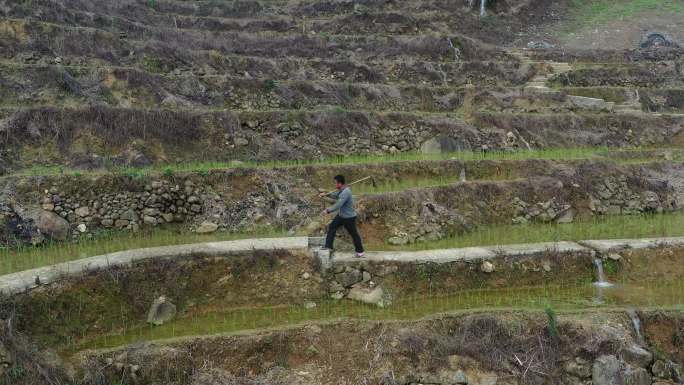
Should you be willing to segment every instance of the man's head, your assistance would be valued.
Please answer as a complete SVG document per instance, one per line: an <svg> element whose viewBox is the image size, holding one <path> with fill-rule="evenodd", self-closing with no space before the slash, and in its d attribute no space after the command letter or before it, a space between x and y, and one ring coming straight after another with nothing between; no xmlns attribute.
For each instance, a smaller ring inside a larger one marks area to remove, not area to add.
<svg viewBox="0 0 684 385"><path fill-rule="evenodd" d="M345 177L342 175L336 175L334 178L336 189L341 189L345 184Z"/></svg>

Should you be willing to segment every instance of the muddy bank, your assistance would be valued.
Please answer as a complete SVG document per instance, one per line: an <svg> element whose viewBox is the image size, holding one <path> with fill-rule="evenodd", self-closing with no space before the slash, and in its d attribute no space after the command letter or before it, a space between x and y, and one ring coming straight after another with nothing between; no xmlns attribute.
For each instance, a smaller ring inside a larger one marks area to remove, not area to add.
<svg viewBox="0 0 684 385"><path fill-rule="evenodd" d="M108 383L119 380L150 384L227 384L236 383L291 384L329 384L350 383L410 384L419 383L444 384L580 384L590 381L598 385L605 378L639 384L660 381L671 384L672 372L660 368L681 363L679 355L680 345L672 343L683 322L681 312L644 311L637 313L642 321L646 346L638 348L636 332L628 315L622 312L597 312L570 314L516 313L474 314L443 316L421 321L385 322L335 322L246 335L203 337L164 343L138 345L105 352L84 352L76 363L78 380L85 384Z"/></svg>

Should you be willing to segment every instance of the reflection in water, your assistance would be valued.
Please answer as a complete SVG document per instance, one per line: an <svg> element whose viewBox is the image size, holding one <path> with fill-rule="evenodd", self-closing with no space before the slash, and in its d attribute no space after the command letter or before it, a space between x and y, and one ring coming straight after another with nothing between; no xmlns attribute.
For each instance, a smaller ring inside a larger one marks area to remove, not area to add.
<svg viewBox="0 0 684 385"><path fill-rule="evenodd" d="M193 335L202 335L233 332L237 331L290 325L305 322L345 318L378 320L387 319L414 319L432 314L477 309L543 309L548 306L561 310L574 310L607 307L678 307L684 304L684 280L673 282L642 282L638 285L622 283L609 287L597 287L588 282L583 282L565 285L487 289L462 291L445 295L426 295L395 299L391 306L383 308L361 304L347 300L319 302L315 308L307 309L302 306L291 306L214 310L210 312L188 315L163 326L128 328L123 324L113 323L110 328L112 332L105 336L85 336L74 345L66 346L66 350L89 348L114 347L138 341L169 338Z"/></svg>

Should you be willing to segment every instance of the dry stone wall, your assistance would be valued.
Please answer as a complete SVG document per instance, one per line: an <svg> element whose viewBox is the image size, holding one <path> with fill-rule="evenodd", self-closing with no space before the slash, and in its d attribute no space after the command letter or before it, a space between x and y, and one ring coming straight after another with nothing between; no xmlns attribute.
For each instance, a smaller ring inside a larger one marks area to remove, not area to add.
<svg viewBox="0 0 684 385"><path fill-rule="evenodd" d="M197 173L140 177L121 175L43 177L10 179L5 180L2 210L6 244L14 239L37 243L49 238L60 240L79 237L103 230L130 231L166 225L181 226L187 230L208 233L216 231L242 231L267 228L314 234L322 232L327 220L318 216L323 204L317 198L317 187L327 186L332 176L342 171L351 178L376 174L380 183L395 183L402 178L453 178L454 182L439 186L356 196L362 229L372 241L387 241L397 245L434 240L469 231L477 226L494 224L540 222L568 223L580 217L672 211L678 208L677 193L670 180L648 175L648 171L638 167L619 167L613 164L587 161L566 164L538 161L526 162L522 165L492 162L465 163L454 160L433 164L426 162L415 168L408 164L306 167L291 169L236 169ZM456 175L467 169L468 178L485 178L480 181L457 182ZM511 180L491 181L506 171Z"/></svg>

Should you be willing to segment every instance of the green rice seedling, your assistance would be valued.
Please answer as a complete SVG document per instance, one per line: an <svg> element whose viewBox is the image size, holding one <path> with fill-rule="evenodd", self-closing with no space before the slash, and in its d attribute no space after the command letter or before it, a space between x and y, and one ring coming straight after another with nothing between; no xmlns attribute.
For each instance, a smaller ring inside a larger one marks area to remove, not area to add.
<svg viewBox="0 0 684 385"><path fill-rule="evenodd" d="M573 160L599 158L612 160L621 163L641 163L659 159L647 154L648 149L640 148L613 150L606 147L594 147L590 148L557 148L510 151L463 151L450 153L428 154L412 151L393 154L374 155L370 154L359 154L348 156L332 156L315 159L310 159L267 161L195 161L166 164L158 164L143 168L129 167L111 167L109 171L135 176L157 174L163 174L166 169L170 169L176 172L194 172L236 168L289 168L316 165L326 166L413 161L429 161L452 160L470 161L489 160L505 160L509 161L534 159L553 160ZM25 170L12 175L56 175L77 171L53 166L35 166ZM635 156L624 157L619 155L644 153L643 157ZM78 171L87 174L97 174L103 171Z"/></svg>
<svg viewBox="0 0 684 385"><path fill-rule="evenodd" d="M547 316L547 321L548 323L547 328L549 333L552 338L556 339L559 337L559 333L557 321L557 316L555 310L548 304L545 309L545 313Z"/></svg>
<svg viewBox="0 0 684 385"><path fill-rule="evenodd" d="M407 246L402 246L401 249L419 250L456 248L478 246L491 246L513 244L601 239L636 238L661 237L684 236L684 212L679 211L671 213L632 215L619 215L594 217L587 219L579 219L569 224L538 223L482 226L468 233L455 235L440 240L414 244ZM370 245L376 249L394 250L399 247L384 244Z"/></svg>

